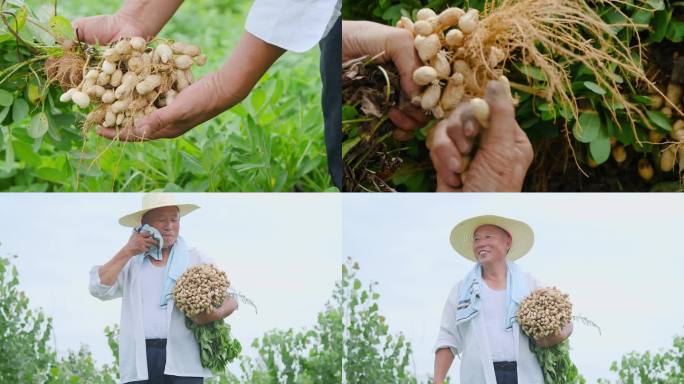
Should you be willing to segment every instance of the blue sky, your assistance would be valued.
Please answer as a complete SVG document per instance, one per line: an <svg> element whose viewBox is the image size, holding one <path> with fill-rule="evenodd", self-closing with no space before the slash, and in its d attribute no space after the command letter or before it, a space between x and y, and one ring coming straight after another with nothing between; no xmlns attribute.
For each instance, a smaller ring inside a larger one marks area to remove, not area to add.
<svg viewBox="0 0 684 384"><path fill-rule="evenodd" d="M244 306L229 319L234 333L251 355L250 341L271 329L301 328L315 323L317 313L322 310L332 291L334 281L339 278L341 259L341 202L335 194L185 194L178 198L203 207L181 219L181 234L190 246L195 246L225 269L234 287L252 299L260 309L257 315L249 306ZM16 254L20 257L14 261L20 273L20 287L28 294L32 307L40 307L54 319L55 337L53 341L61 353L88 343L98 362L111 362L112 358L103 332L104 326L119 322L120 300L103 302L90 296L88 289L88 274L91 267L108 261L125 243L130 235L130 229L119 226L118 218L139 208L141 194L28 194L3 194L0 198L0 210L4 218L0 222L0 254L4 256Z"/></svg>
<svg viewBox="0 0 684 384"><path fill-rule="evenodd" d="M448 237L452 227L462 219L483 214L498 214L526 221L535 230L536 242L530 253L518 261L519 265L547 285L553 285L570 294L575 312L591 319L602 328L602 336L591 328L577 324L571 340L572 358L590 383L599 378L615 378L609 370L611 363L630 351L656 350L670 346L674 335L684 334L684 307L682 303L684 260L681 244L684 209L684 195L661 194L479 194L459 195L413 194L409 195L346 195L343 204L343 254L357 260L361 267L359 275L365 281L379 281L380 310L386 317L391 331L404 333L413 344L415 372L424 377L433 370L433 349L443 306L450 288L472 268L472 263L456 254L449 245ZM458 377L458 363L449 371L452 377Z"/></svg>

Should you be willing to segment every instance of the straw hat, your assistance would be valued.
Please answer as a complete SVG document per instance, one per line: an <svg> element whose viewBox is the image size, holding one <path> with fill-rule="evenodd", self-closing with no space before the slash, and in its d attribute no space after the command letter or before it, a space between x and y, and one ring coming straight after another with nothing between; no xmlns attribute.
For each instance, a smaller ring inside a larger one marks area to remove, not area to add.
<svg viewBox="0 0 684 384"><path fill-rule="evenodd" d="M142 196L142 205L141 209L120 218L119 222L122 226L131 227L135 227L141 224L141 220L144 214L151 210L158 208L170 206L177 206L180 212L180 218L201 207L193 204L180 204L174 199L173 195L162 193L149 193Z"/></svg>
<svg viewBox="0 0 684 384"><path fill-rule="evenodd" d="M494 225L505 230L511 235L512 241L511 247L507 255L508 260L515 260L525 255L532 248L534 241L534 233L530 226L523 222L495 215L484 215L470 218L461 222L452 229L450 236L450 241L453 248L462 256L472 261L478 261L473 250L474 233L477 228L484 225Z"/></svg>

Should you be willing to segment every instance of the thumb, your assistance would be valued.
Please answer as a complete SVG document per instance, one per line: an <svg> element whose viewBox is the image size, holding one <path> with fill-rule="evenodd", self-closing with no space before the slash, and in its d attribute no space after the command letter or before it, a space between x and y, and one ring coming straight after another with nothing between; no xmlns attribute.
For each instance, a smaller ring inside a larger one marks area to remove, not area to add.
<svg viewBox="0 0 684 384"><path fill-rule="evenodd" d="M111 23L108 16L103 15L93 16L76 19L71 23L77 38L77 40L81 40L91 44L109 44L113 38Z"/></svg>
<svg viewBox="0 0 684 384"><path fill-rule="evenodd" d="M485 130L488 136L506 140L513 141L515 130L517 123L515 120L515 113L508 86L504 81L496 80L491 80L487 86L484 99L489 106L490 115L489 120L489 129Z"/></svg>
<svg viewBox="0 0 684 384"><path fill-rule="evenodd" d="M411 98L420 94L421 87L413 81L413 72L422 65L422 63L414 47L414 41L408 31L398 29L395 33L397 37L387 42L387 50L388 54L398 70L400 77L400 84L403 91Z"/></svg>

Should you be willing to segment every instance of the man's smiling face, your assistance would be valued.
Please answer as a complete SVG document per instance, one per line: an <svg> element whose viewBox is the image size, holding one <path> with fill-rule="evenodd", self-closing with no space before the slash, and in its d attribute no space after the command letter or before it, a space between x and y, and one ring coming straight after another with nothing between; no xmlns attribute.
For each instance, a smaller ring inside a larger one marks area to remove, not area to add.
<svg viewBox="0 0 684 384"><path fill-rule="evenodd" d="M511 246L512 240L508 232L497 226L493 225L483 225L475 229L473 243L473 250L477 260L481 263L496 261L504 261Z"/></svg>
<svg viewBox="0 0 684 384"><path fill-rule="evenodd" d="M174 206L170 206L166 207L161 207L149 211L143 216L142 223L150 225L160 232L164 241L164 248L170 248L175 242L178 237L180 225L180 215L178 207Z"/></svg>

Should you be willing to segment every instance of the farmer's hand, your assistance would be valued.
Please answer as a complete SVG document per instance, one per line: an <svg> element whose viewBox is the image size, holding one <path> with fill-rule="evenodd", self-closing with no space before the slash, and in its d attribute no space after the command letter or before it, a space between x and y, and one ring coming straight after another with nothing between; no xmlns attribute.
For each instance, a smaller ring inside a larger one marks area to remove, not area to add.
<svg viewBox="0 0 684 384"><path fill-rule="evenodd" d="M111 140L136 141L178 137L194 127L218 115L243 100L266 71L285 51L281 48L267 43L249 33L245 32L228 60L219 71L207 75L178 94L171 105L159 109L137 122L134 127L117 130L113 128L100 128L96 133Z"/></svg>
<svg viewBox="0 0 684 384"><path fill-rule="evenodd" d="M204 325L214 321L221 320L226 317L232 314L237 308L237 303L235 299L231 297L227 297L219 308L215 308L209 313L202 313L198 315L192 319L196 324L200 325Z"/></svg>
<svg viewBox="0 0 684 384"><path fill-rule="evenodd" d="M149 250L153 246L158 246L158 241L152 237L151 233L145 232L141 233L133 232L124 248L127 255L130 255L130 257L143 253Z"/></svg>
<svg viewBox="0 0 684 384"><path fill-rule="evenodd" d="M535 344L540 347L545 348L549 348L561 343L565 340L571 335L573 330L573 325L570 321L561 331L559 335L552 336L548 336L542 339L538 339L534 340Z"/></svg>
<svg viewBox="0 0 684 384"><path fill-rule="evenodd" d="M139 36L148 39L154 37L161 29L175 12L182 2L181 0L155 0L149 1L127 0L119 10L113 15L101 15L82 18L75 20L72 25L77 34L77 38L91 44L97 43L102 44L108 44L122 37L130 37Z"/></svg>
<svg viewBox="0 0 684 384"><path fill-rule="evenodd" d="M430 155L437 173L437 191L507 191L518 192L522 190L522 185L527 171L533 159L533 150L530 142L525 133L516 122L513 106L504 83L497 81L490 81L487 87L485 97L490 109L489 128L483 130L472 116L469 103L464 103L449 116L436 125L432 134L430 149ZM480 135L479 147L467 170L465 177L461 177L464 167L464 155L469 154L473 147L473 142L476 135Z"/></svg>
<svg viewBox="0 0 684 384"><path fill-rule="evenodd" d="M118 276L121 271L131 258L146 251L152 246L158 245L158 241L153 238L151 234L146 232L142 233L133 232L128 241L117 253L112 259L100 267L98 271L101 284L109 286L113 285L116 281Z"/></svg>
<svg viewBox="0 0 684 384"><path fill-rule="evenodd" d="M205 325L217 320L222 319L219 314L218 309L213 309L211 312L207 313L208 312L203 312L197 315L193 318L191 319L198 325Z"/></svg>
<svg viewBox="0 0 684 384"><path fill-rule="evenodd" d="M392 107L387 115L399 129L395 131L395 138L402 140L407 140L413 137L413 131L423 126L430 118L420 109L411 105L409 101L420 93L420 88L413 80L413 71L422 65L414 46L414 40L410 33L406 30L366 21L343 21L342 52L344 61L364 56L374 57L380 55L376 61L383 62L392 61L396 66L400 76L400 84L407 101L398 107Z"/></svg>
<svg viewBox="0 0 684 384"><path fill-rule="evenodd" d="M101 15L82 18L75 20L72 25L79 39L90 44L97 44L106 45L123 37L146 36L144 26L137 20L127 15L117 14L111 15Z"/></svg>

